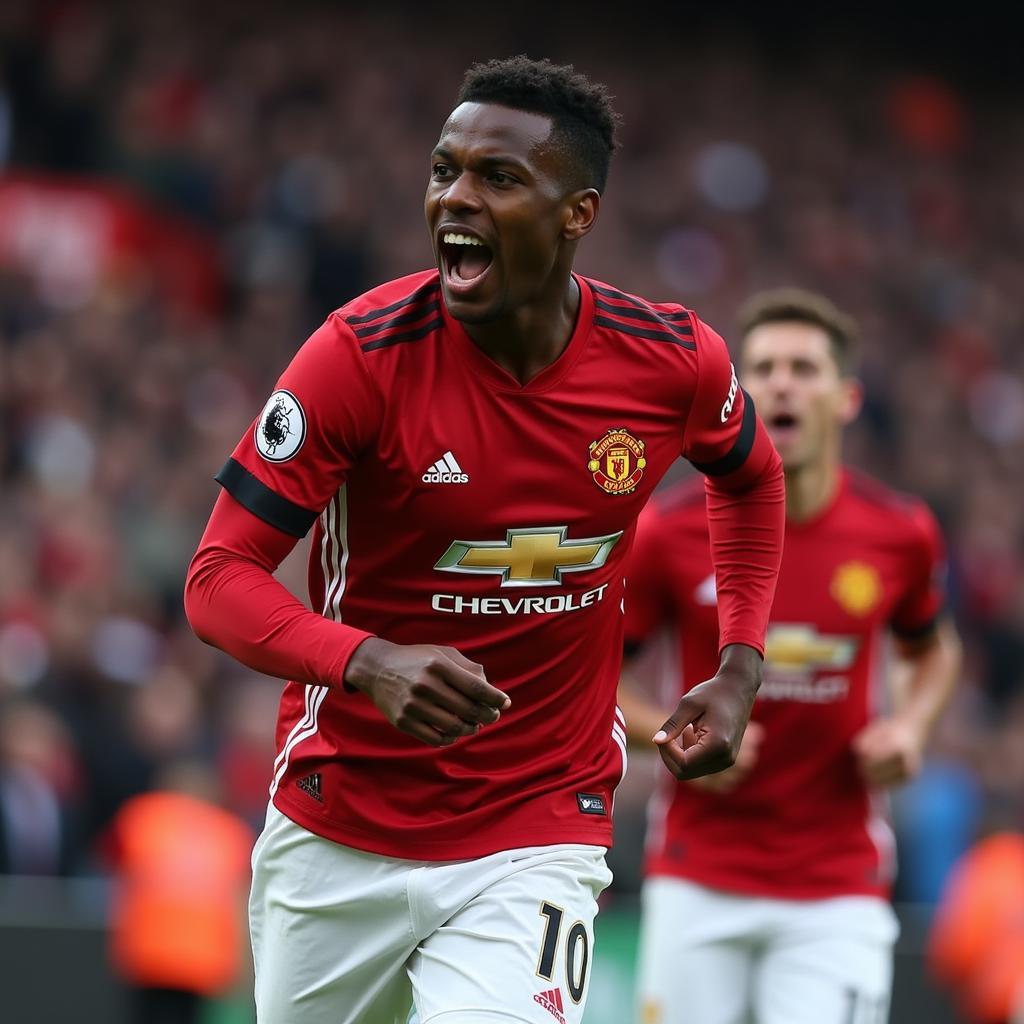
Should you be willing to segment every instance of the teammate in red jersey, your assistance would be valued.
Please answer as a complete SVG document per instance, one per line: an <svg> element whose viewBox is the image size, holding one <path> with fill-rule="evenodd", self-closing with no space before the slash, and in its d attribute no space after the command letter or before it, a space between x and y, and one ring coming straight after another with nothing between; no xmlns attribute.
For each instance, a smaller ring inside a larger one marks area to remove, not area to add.
<svg viewBox="0 0 1024 1024"><path fill-rule="evenodd" d="M783 561L769 627L764 680L736 765L723 773L680 785L663 784L653 806L644 891L639 990L644 1024L881 1024L887 1017L896 922L885 897L893 869L892 842L877 793L914 775L930 730L949 695L960 663L956 632L942 613L942 545L937 526L925 506L841 466L841 431L859 412L862 390L853 375L857 330L825 299L789 288L753 298L741 317L742 377L783 459L786 486L786 530ZM726 598L708 552L708 518L697 488L685 483L643 514L627 586L627 643L636 645L664 624L678 637L684 692L713 670L718 644L717 608ZM620 694L631 740L649 742L661 716L627 679ZM880 695L890 630L907 676L890 709L884 711Z"/></svg>
<svg viewBox="0 0 1024 1024"><path fill-rule="evenodd" d="M431 157L425 209L438 267L376 288L333 313L299 351L218 477L223 487L189 574L185 605L196 633L258 670L285 678L268 819L255 851L251 917L260 1022L403 1023L411 1001L422 1024L580 1021L585 1001L597 896L611 879L604 862L613 792L625 768L625 736L615 700L621 658L623 571L639 511L670 464L682 454L707 473L715 562L722 591L722 656L702 690L666 726L675 735L692 722L695 743L673 746L672 768L684 777L720 770L733 762L759 682L763 637L780 557L784 494L779 458L736 383L723 341L694 315L676 304L654 304L571 272L576 246L595 224L613 144L614 116L604 90L566 68L520 58L471 68ZM310 613L274 580L272 571L311 526Z"/></svg>

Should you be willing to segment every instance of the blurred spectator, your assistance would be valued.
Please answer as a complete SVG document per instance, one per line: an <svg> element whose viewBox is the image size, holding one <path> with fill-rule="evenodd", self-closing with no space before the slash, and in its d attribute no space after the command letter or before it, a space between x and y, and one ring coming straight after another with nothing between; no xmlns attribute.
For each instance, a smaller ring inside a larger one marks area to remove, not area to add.
<svg viewBox="0 0 1024 1024"><path fill-rule="evenodd" d="M220 746L218 765L225 793L225 804L258 832L262 829L267 810L268 765L273 763L276 751L275 742L276 717L281 688L279 683L248 673L242 673L226 687L223 703L223 740Z"/></svg>
<svg viewBox="0 0 1024 1024"><path fill-rule="evenodd" d="M238 983L248 948L244 935L244 910L253 834L243 822L217 806L219 785L202 762L176 761L163 770L154 791L130 799L119 811L106 838L105 848L117 881L112 919L111 956L117 973L133 991L134 1019L141 1024L192 1024L199 1020L204 998L221 995Z"/></svg>
<svg viewBox="0 0 1024 1024"><path fill-rule="evenodd" d="M898 826L897 837L899 876L895 891L900 901L918 904L936 904L951 867L969 847L975 836L982 816L983 794L979 783L966 764L953 760L927 758L917 778L895 796Z"/></svg>
<svg viewBox="0 0 1024 1024"><path fill-rule="evenodd" d="M66 729L53 714L36 702L19 698L9 700L0 710L0 873L31 875L66 874L77 851L77 823L74 811L76 768L74 752Z"/></svg>

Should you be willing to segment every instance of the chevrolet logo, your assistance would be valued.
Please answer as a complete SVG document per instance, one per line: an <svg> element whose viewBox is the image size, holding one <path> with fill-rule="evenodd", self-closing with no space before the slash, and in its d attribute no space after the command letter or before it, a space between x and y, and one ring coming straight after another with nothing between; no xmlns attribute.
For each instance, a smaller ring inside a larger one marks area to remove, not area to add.
<svg viewBox="0 0 1024 1024"><path fill-rule="evenodd" d="M436 570L474 574L501 574L501 587L528 587L560 585L564 573L586 571L603 566L610 552L622 535L622 531L601 537L566 540L567 527L508 529L505 541L454 541L435 565Z"/></svg>
<svg viewBox="0 0 1024 1024"><path fill-rule="evenodd" d="M858 645L855 638L819 634L813 626L773 624L769 629L766 641L765 660L770 667L782 670L806 669L813 670L844 670L849 668L855 657Z"/></svg>

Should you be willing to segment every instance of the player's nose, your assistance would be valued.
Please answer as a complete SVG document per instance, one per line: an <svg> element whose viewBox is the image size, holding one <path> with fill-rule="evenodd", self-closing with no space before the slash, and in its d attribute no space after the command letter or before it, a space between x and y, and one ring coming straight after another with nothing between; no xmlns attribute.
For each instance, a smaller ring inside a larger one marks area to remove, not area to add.
<svg viewBox="0 0 1024 1024"><path fill-rule="evenodd" d="M770 376L768 383L770 388L775 395L786 395L791 392L793 384L793 377L791 373L784 368L775 368Z"/></svg>
<svg viewBox="0 0 1024 1024"><path fill-rule="evenodd" d="M480 196L470 174L464 173L458 176L449 186L440 197L440 203L443 208L453 213L468 210L478 210L481 206Z"/></svg>

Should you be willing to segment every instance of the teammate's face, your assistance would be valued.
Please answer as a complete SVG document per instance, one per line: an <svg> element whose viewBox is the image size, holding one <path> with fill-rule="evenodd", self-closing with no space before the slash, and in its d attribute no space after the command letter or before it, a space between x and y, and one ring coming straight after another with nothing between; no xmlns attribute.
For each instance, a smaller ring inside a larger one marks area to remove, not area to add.
<svg viewBox="0 0 1024 1024"><path fill-rule="evenodd" d="M843 427L855 418L860 408L861 390L858 381L841 375L825 331L815 326L796 322L762 324L749 333L743 345L741 363L742 384L751 396L788 472L837 455L839 436Z"/></svg>
<svg viewBox="0 0 1024 1024"><path fill-rule="evenodd" d="M548 117L492 104L464 102L451 113L431 156L430 177L425 196L425 212L447 307L455 318L472 324L491 321L560 287L564 289L573 243L589 229L596 214L598 194L590 189L567 191L564 153L551 141L552 123Z"/></svg>

